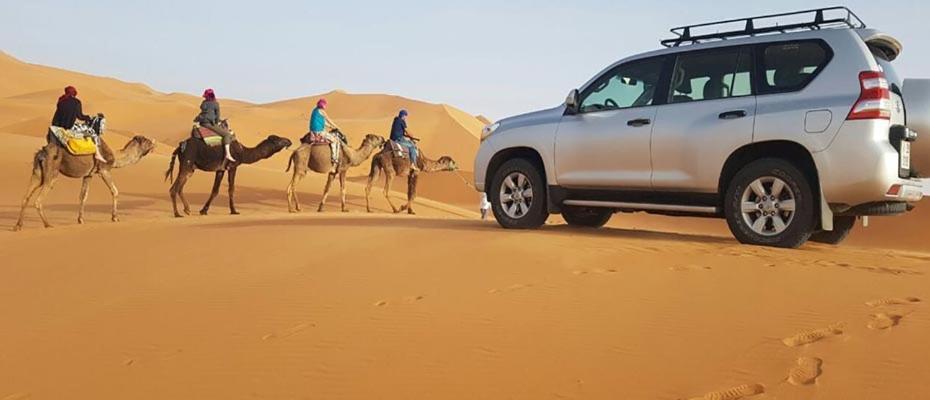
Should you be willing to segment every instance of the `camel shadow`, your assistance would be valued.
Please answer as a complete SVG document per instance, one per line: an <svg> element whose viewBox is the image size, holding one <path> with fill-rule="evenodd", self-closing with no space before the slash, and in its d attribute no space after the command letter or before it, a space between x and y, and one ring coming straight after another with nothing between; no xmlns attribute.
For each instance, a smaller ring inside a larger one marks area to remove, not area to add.
<svg viewBox="0 0 930 400"><path fill-rule="evenodd" d="M524 234L535 234L561 236L571 235L581 237L631 239L728 245L736 244L735 240L718 236L613 228L608 227L596 229L571 227L567 225L547 225L537 230L507 230L490 221L390 216L372 215L353 217L324 216L309 218L261 220L228 221L194 226L197 228L211 228L244 229L262 227L320 228L324 232L329 228L361 228L394 227L445 231L449 230L480 233L517 235Z"/></svg>

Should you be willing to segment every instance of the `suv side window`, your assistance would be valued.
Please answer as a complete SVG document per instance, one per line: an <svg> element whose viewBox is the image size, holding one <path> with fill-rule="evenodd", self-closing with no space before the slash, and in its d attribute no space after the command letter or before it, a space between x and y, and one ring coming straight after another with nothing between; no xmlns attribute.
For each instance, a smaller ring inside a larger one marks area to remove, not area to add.
<svg viewBox="0 0 930 400"><path fill-rule="evenodd" d="M583 113L653 105L664 62L663 57L644 60L639 60L624 64L606 73L581 93L580 112Z"/></svg>
<svg viewBox="0 0 930 400"><path fill-rule="evenodd" d="M679 103L704 100L713 100L725 98L752 95L752 51L748 48L729 48L721 50L703 51L692 53L686 53L678 55L673 72L668 103Z"/></svg>
<svg viewBox="0 0 930 400"><path fill-rule="evenodd" d="M762 54L762 68L761 91L765 93L779 93L797 91L806 87L827 63L831 55L821 42L814 41L792 42L771 44L763 47Z"/></svg>

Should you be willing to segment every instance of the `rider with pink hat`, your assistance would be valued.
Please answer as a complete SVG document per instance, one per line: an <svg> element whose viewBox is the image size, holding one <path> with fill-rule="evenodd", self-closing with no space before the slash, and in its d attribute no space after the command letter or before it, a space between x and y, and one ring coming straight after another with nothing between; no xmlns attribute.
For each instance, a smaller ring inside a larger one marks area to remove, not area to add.
<svg viewBox="0 0 930 400"><path fill-rule="evenodd" d="M342 131L328 115L325 110L328 104L326 98L320 98L317 103L311 114L309 129L311 133L329 140L332 156L332 162L334 170L339 161L341 149L340 146L342 143L340 138L327 131L327 127L331 130Z"/></svg>

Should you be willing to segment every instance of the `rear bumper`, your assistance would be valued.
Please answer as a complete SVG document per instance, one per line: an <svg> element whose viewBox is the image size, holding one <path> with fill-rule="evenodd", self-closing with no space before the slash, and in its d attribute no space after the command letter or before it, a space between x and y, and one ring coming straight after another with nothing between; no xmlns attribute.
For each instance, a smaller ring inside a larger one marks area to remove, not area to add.
<svg viewBox="0 0 930 400"><path fill-rule="evenodd" d="M827 201L840 211L871 203L894 202L904 202L911 203L919 201L923 198L922 184L914 179L901 178L900 152L891 145L889 138L889 122L878 120L863 120L861 121L846 121L828 148L812 155L818 170L822 190Z"/></svg>

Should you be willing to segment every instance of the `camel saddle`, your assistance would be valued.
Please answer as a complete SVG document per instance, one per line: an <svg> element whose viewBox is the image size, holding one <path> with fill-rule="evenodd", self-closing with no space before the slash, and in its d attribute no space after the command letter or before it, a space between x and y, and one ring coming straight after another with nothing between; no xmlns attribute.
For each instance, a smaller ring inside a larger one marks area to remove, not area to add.
<svg viewBox="0 0 930 400"><path fill-rule="evenodd" d="M196 124L193 131L194 133L194 137L202 139L208 146L215 147L222 146L222 137L212 130L208 128Z"/></svg>
<svg viewBox="0 0 930 400"><path fill-rule="evenodd" d="M394 158L410 158L409 149L408 147L398 142L392 140L388 140L384 145L384 149L390 151Z"/></svg>
<svg viewBox="0 0 930 400"><path fill-rule="evenodd" d="M76 125L76 129L69 130L60 127L52 126L49 129L49 133L71 154L76 156L89 155L95 154L97 150L96 140L94 138L93 130Z"/></svg>
<svg viewBox="0 0 930 400"><path fill-rule="evenodd" d="M326 135L320 135L308 132L301 138L301 142L312 146L323 145L329 145L333 143ZM348 140L346 136L340 132L337 131L333 132L329 132L341 140L343 144L347 144Z"/></svg>

